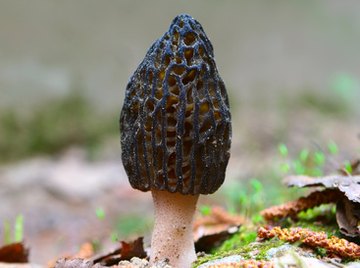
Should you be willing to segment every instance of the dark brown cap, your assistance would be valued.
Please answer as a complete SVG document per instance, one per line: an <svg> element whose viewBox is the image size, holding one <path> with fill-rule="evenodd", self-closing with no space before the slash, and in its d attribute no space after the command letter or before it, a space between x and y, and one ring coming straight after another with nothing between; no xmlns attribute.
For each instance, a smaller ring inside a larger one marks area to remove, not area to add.
<svg viewBox="0 0 360 268"><path fill-rule="evenodd" d="M152 189L164 190L186 194L209 194L215 192L224 181L226 167L230 156L231 134L231 118L228 99L224 83L218 73L213 53L213 48L202 27L195 19L183 13L174 19L168 31L150 47L145 57L129 81L120 119L121 142L122 148L122 160L132 187L144 191Z"/></svg>

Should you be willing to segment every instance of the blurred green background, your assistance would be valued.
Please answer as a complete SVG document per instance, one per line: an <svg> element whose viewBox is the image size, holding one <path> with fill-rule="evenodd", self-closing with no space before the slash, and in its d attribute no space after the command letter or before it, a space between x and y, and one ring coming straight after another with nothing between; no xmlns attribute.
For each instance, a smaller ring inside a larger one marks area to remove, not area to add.
<svg viewBox="0 0 360 268"><path fill-rule="evenodd" d="M124 96L124 90L128 80L152 43L167 30L173 18L180 13L188 13L199 21L213 44L219 71L226 84L230 96L233 121L233 146L225 186L215 196L202 198L204 204L222 204L232 211L252 214L249 210L259 210L265 206L287 200L292 193L281 188L281 179L285 172L323 174L358 156L360 152L359 127L360 105L360 2L356 0L339 1L335 0L292 1L281 0L225 1L203 0L194 1L74 0L53 1L39 0L26 1L14 0L0 0L0 221L13 222L19 214L24 215L25 235L33 248L31 257L36 261L43 262L75 247L84 240L100 240L104 237L142 232L151 226L150 196L131 190L121 166L118 130L118 119ZM95 212L101 207L106 213L106 217L100 222ZM139 226L139 215L150 215ZM310 156L304 160L307 151ZM64 224L68 229L65 235Z"/></svg>

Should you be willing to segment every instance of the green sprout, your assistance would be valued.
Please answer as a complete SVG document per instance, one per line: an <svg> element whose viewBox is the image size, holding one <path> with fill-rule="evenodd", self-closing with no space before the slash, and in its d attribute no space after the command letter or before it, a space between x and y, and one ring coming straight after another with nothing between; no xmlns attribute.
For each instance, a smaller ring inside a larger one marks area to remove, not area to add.
<svg viewBox="0 0 360 268"><path fill-rule="evenodd" d="M23 234L24 218L22 214L21 214L16 217L14 229L14 241L17 242L21 242L23 239Z"/></svg>
<svg viewBox="0 0 360 268"><path fill-rule="evenodd" d="M13 228L13 240L12 237L11 223L7 220L4 220L3 225L3 242L4 244L8 244L15 243L23 241L24 227L24 218L22 214L18 214L15 220L15 222Z"/></svg>
<svg viewBox="0 0 360 268"><path fill-rule="evenodd" d="M306 162L308 159L309 155L309 151L307 149L303 149L303 151L302 149L299 155L299 158L301 162Z"/></svg>
<svg viewBox="0 0 360 268"><path fill-rule="evenodd" d="M287 147L284 143L280 143L282 144L279 144L278 149L279 152L282 157L287 157L288 155L288 151Z"/></svg>
<svg viewBox="0 0 360 268"><path fill-rule="evenodd" d="M306 169L304 165L298 160L295 160L293 163L293 167L296 174L299 175L304 174L306 173Z"/></svg>
<svg viewBox="0 0 360 268"><path fill-rule="evenodd" d="M325 155L321 152L318 151L314 153L314 160L315 164L316 164L320 166L324 164L325 162Z"/></svg>
<svg viewBox="0 0 360 268"><path fill-rule="evenodd" d="M199 210L201 214L201 215L206 216L211 214L211 207L207 205L202 205L199 209Z"/></svg>
<svg viewBox="0 0 360 268"><path fill-rule="evenodd" d="M105 210L103 208L99 207L97 207L95 213L96 213L96 217L100 220L104 220L106 215L105 212Z"/></svg>
<svg viewBox="0 0 360 268"><path fill-rule="evenodd" d="M345 171L349 174L352 174L353 173L353 169L351 164L350 161L345 161L344 166Z"/></svg>
<svg viewBox="0 0 360 268"><path fill-rule="evenodd" d="M3 225L3 243L6 244L10 244L12 242L11 237L11 229L10 222L8 220L4 220Z"/></svg>
<svg viewBox="0 0 360 268"><path fill-rule="evenodd" d="M286 174L287 173L289 172L291 168L289 164L290 163L281 163L280 166L280 170L281 172Z"/></svg>
<svg viewBox="0 0 360 268"><path fill-rule="evenodd" d="M338 148L337 144L333 141L331 141L329 142L327 148L328 146L328 151L332 154L334 155L338 153Z"/></svg>

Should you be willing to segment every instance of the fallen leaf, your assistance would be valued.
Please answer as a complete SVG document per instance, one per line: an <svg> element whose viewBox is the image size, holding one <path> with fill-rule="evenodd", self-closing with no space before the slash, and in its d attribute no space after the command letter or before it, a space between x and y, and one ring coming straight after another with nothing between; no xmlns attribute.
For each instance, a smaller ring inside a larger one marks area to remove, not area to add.
<svg viewBox="0 0 360 268"><path fill-rule="evenodd" d="M342 200L338 201L336 208L336 219L340 229L340 232L347 236L351 237L355 237L360 236L360 205L343 198Z"/></svg>
<svg viewBox="0 0 360 268"><path fill-rule="evenodd" d="M143 244L143 237L139 237L139 238L129 243L122 241L121 242L121 246L113 251L105 255L100 256L93 258L93 262L94 264L98 263L105 266L109 266L117 264L121 261L126 260L130 260L132 257L145 258L147 257L147 253L144 251Z"/></svg>
<svg viewBox="0 0 360 268"><path fill-rule="evenodd" d="M6 245L0 248L0 262L13 263L27 263L28 261L29 250L22 244L24 243L15 243L7 245Z"/></svg>
<svg viewBox="0 0 360 268"><path fill-rule="evenodd" d="M351 201L355 202L360 203L360 176L348 176L335 175L331 176L319 177L297 176L290 176L284 179L284 183L290 187L294 186L299 187L305 187L322 186L329 189L338 189L345 194L346 197Z"/></svg>
<svg viewBox="0 0 360 268"><path fill-rule="evenodd" d="M92 244L88 242L83 244L82 244L78 253L72 256L72 258L84 258L84 259L92 257L94 254L94 248Z"/></svg>
<svg viewBox="0 0 360 268"><path fill-rule="evenodd" d="M230 215L227 211L220 207L213 207L209 215L200 217L195 220L193 227L193 231L195 244L195 248L197 252L209 252L213 248L219 245L233 234L238 231L239 227L247 220L243 217L238 215Z"/></svg>

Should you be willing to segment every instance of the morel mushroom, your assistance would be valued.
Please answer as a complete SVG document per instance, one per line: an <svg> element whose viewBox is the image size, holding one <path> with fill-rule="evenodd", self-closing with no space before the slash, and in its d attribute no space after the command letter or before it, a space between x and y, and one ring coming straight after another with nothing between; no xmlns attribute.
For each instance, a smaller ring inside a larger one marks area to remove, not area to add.
<svg viewBox="0 0 360 268"><path fill-rule="evenodd" d="M174 267L190 267L191 262L196 259L192 234L192 222L199 194L210 194L216 191L224 181L226 167L230 156L231 134L231 120L228 98L224 83L220 77L216 67L212 45L198 22L189 15L181 14L174 19L168 31L150 47L145 57L131 78L126 88L125 99L120 118L121 143L122 147L122 160L132 188L152 192L155 209L155 224L152 238L151 263L167 258Z"/></svg>

